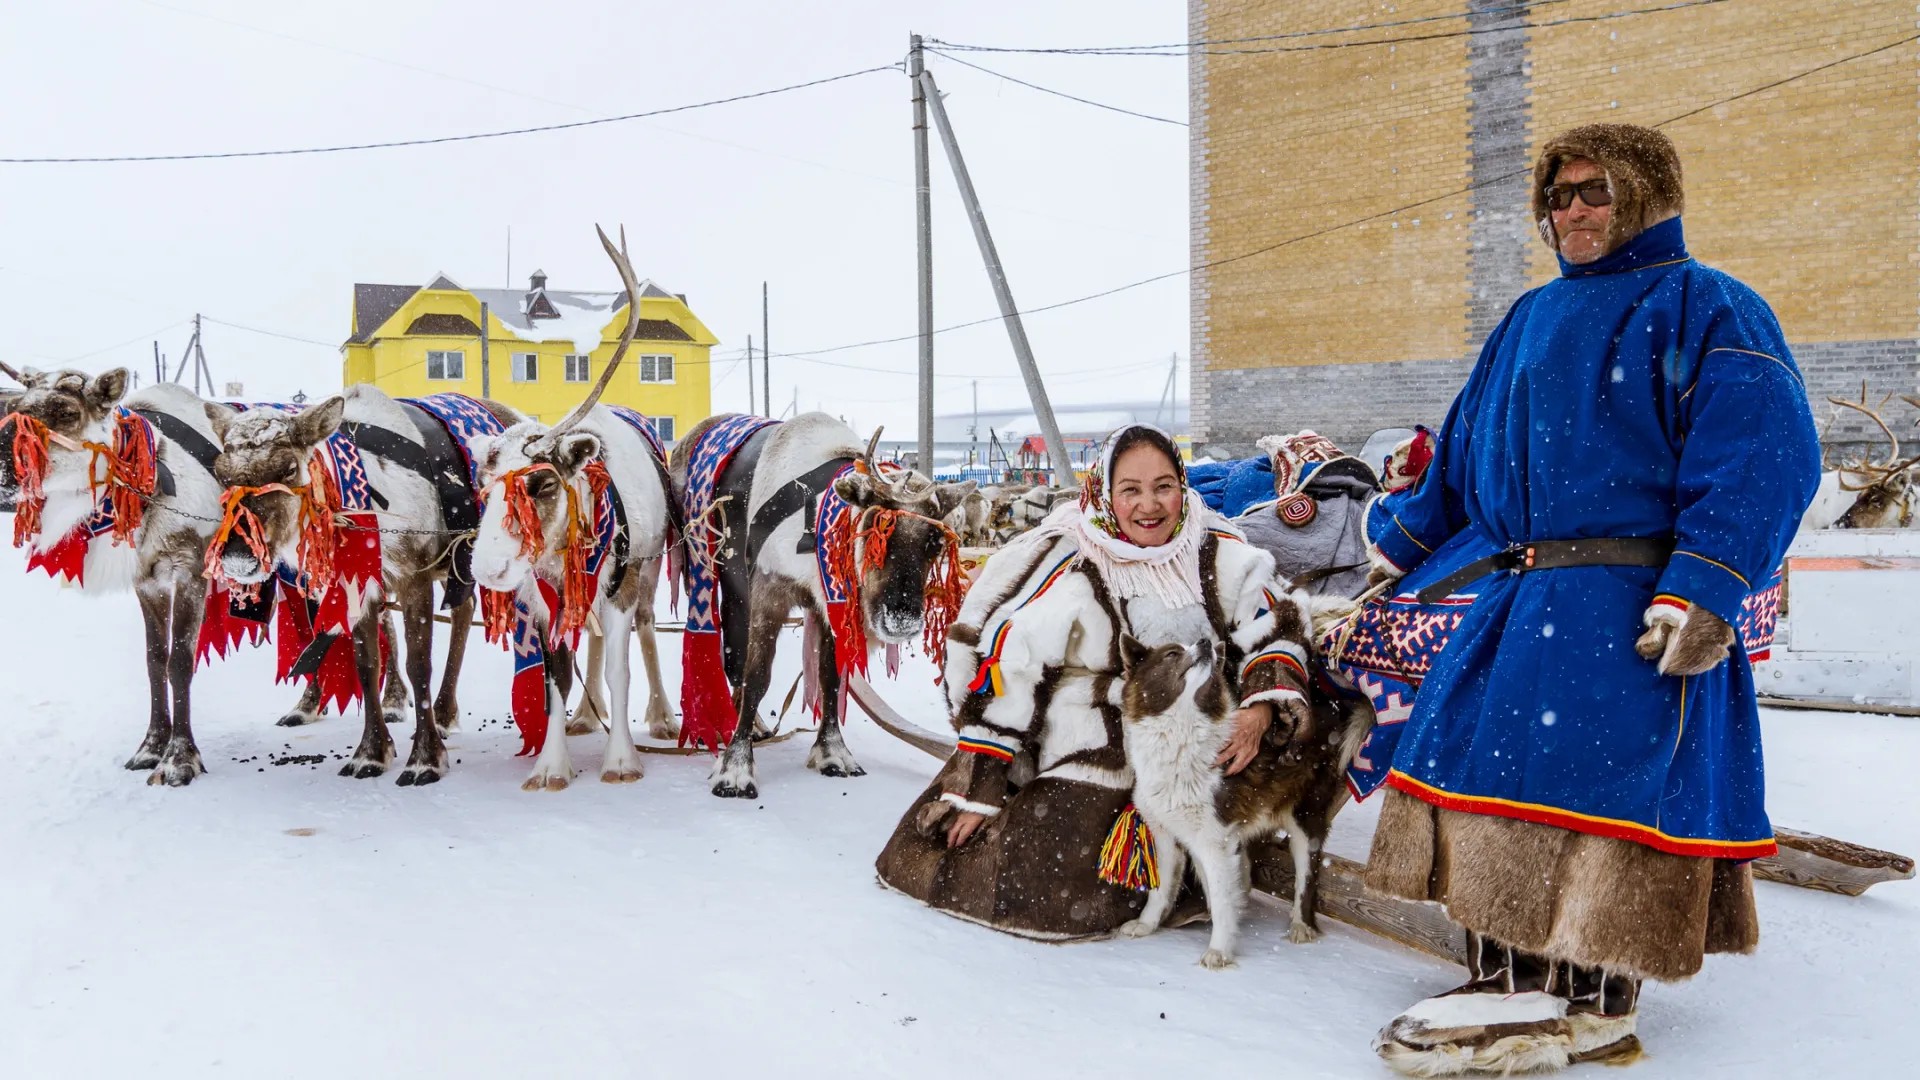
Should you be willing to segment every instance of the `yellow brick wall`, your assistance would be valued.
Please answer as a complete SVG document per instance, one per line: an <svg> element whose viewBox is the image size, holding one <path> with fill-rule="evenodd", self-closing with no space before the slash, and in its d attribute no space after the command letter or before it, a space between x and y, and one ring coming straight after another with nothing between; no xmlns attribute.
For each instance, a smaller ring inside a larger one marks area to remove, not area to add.
<svg viewBox="0 0 1920 1080"><path fill-rule="evenodd" d="M1207 58L1206 128L1210 143L1206 215L1211 237L1203 258L1224 259L1468 185L1467 39L1457 37L1378 48L1232 54L1219 51ZM1210 369L1451 357L1465 351L1468 254L1467 200L1459 197L1218 266L1207 274ZM1206 36L1215 41L1458 13L1463 0L1242 0L1206 5ZM1342 40L1338 35L1246 42L1241 48L1289 48ZM1465 18L1418 24L1420 32L1464 29Z"/></svg>
<svg viewBox="0 0 1920 1080"><path fill-rule="evenodd" d="M1920 331L1920 218L1916 214L1916 140L1920 138L1920 43L1911 43L1724 105L1666 127L1681 154L1688 204L1685 218L1690 249L1698 258L1750 284L1773 305L1791 341L1823 341L1908 338ZM1653 124L1916 32L1916 5L1910 0L1737 0L1693 9L1531 30L1532 124L1536 151L1546 137L1577 124L1601 121ZM1534 17L1536 22L1620 10L1619 0L1573 0ZM1551 251L1537 244L1531 261L1536 283L1558 272Z"/></svg>
<svg viewBox="0 0 1920 1080"><path fill-rule="evenodd" d="M1669 126L1686 173L1688 238L1695 255L1749 283L1771 302L1796 343L1920 337L1920 45L1911 43L1733 102ZM1221 52L1464 30L1464 17L1382 31L1219 45L1204 61L1205 86L1194 96L1205 187L1196 187L1196 263L1240 256L1283 240L1467 186L1469 182L1468 38L1304 52ZM1463 356L1470 277L1467 196L1458 197L1233 262L1196 275L1196 346L1210 370ZM1652 124L1920 31L1914 0L1743 0L1601 21L1538 25L1647 5L1612 0L1565 0L1532 12L1529 32L1532 146L1564 128L1595 120ZM1202 3L1205 36L1214 41L1458 13L1466 0L1234 0ZM1557 273L1551 252L1535 241L1527 256L1535 284Z"/></svg>

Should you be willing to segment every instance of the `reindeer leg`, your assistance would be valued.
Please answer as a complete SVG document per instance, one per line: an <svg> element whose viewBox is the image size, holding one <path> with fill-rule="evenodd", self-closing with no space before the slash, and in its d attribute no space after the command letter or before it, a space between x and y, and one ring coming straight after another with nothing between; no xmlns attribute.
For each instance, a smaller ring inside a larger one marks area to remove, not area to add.
<svg viewBox="0 0 1920 1080"><path fill-rule="evenodd" d="M607 641L615 646L607 652L606 677L611 706L610 726L600 780L609 783L630 783L641 778L643 771L639 755L635 749L629 719L630 691L630 653L627 647L635 614L618 610L613 603L603 604L602 623Z"/></svg>
<svg viewBox="0 0 1920 1080"><path fill-rule="evenodd" d="M370 608L352 627L351 640L362 694L363 722L363 737L351 760L341 768L340 775L366 779L382 775L394 757L394 743L385 726L383 705L379 701L382 669L379 641L379 632L383 622L376 608Z"/></svg>
<svg viewBox="0 0 1920 1080"><path fill-rule="evenodd" d="M845 744L839 721L841 677L837 667L834 638L830 632L817 635L819 640L818 667L821 697L821 717L815 743L805 765L827 777L856 777L865 775L865 771L853 757ZM817 618L822 627L829 625L823 614L810 614L808 618Z"/></svg>
<svg viewBox="0 0 1920 1080"><path fill-rule="evenodd" d="M406 718L407 693L408 689L400 674L400 664L396 662L382 665L381 708L384 722L390 724L403 723ZM389 655L397 656L401 638L396 631L393 617L390 612L380 619L381 630L387 640Z"/></svg>
<svg viewBox="0 0 1920 1080"><path fill-rule="evenodd" d="M443 735L459 727L459 710L457 700L457 687L472 626L472 619L476 602L470 598L450 613L451 622L447 654L439 691L433 706L434 718Z"/></svg>
<svg viewBox="0 0 1920 1080"><path fill-rule="evenodd" d="M431 688L432 606L432 582L424 577L405 581L396 592L405 632L407 679L413 689L415 721L415 731L409 760L396 781L399 786L423 785L438 782L448 769L446 749L429 695Z"/></svg>
<svg viewBox="0 0 1920 1080"><path fill-rule="evenodd" d="M646 717L649 737L659 740L677 740L680 730L668 706L664 681L661 674L653 604L660 568L660 560L654 558L637 571L640 576L639 591L640 599L635 612L635 622L648 682L649 693Z"/></svg>
<svg viewBox="0 0 1920 1080"><path fill-rule="evenodd" d="M601 688L604 682L607 642L612 633L603 625L603 633L587 632L587 653L585 670L583 676L583 694L580 704L574 711L567 724L567 735L585 735L597 732L606 724L609 713Z"/></svg>
<svg viewBox="0 0 1920 1080"><path fill-rule="evenodd" d="M148 781L151 785L184 786L206 771L191 731L190 689L194 671L198 633L203 616L207 583L201 576L189 574L173 590L167 662L168 681L171 694L171 730L164 754Z"/></svg>
<svg viewBox="0 0 1920 1080"><path fill-rule="evenodd" d="M155 584L141 587L137 593L141 609L146 639L146 664L150 688L150 720L146 735L136 752L124 765L128 770L151 770L159 764L169 741L171 725L168 703L169 692L168 679L170 594L163 586Z"/></svg>
<svg viewBox="0 0 1920 1080"><path fill-rule="evenodd" d="M785 613L769 603L749 604L750 623L746 646L743 683L737 693L738 719L735 731L710 776L712 793L718 797L758 798L754 764L752 735L759 705L770 684L770 669Z"/></svg>
<svg viewBox="0 0 1920 1080"><path fill-rule="evenodd" d="M545 740L532 772L522 786L525 791L560 791L568 786L574 774L565 732L566 712L565 702L571 689L572 651L562 643L545 640L543 635L545 658L545 678L548 719Z"/></svg>
<svg viewBox="0 0 1920 1080"><path fill-rule="evenodd" d="M324 717L326 710L320 699L320 693L317 680L309 679L298 703L286 714L276 722L278 726L295 727L315 722ZM294 602L286 599L280 602Z"/></svg>

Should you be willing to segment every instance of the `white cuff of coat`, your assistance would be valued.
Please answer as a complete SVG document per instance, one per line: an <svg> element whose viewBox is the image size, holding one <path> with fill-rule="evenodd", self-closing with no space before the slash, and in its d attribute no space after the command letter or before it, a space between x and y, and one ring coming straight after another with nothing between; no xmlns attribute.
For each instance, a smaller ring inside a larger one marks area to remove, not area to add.
<svg viewBox="0 0 1920 1080"><path fill-rule="evenodd" d="M971 801L960 795L952 793L942 793L940 800L953 806L960 811L978 814L988 818L995 817L1001 812L1000 808L981 803Z"/></svg>
<svg viewBox="0 0 1920 1080"><path fill-rule="evenodd" d="M1275 688L1248 696L1240 703L1240 708L1246 708L1262 702L1270 702L1284 711L1290 711L1289 702L1298 702L1305 706L1306 700L1300 692L1286 688Z"/></svg>

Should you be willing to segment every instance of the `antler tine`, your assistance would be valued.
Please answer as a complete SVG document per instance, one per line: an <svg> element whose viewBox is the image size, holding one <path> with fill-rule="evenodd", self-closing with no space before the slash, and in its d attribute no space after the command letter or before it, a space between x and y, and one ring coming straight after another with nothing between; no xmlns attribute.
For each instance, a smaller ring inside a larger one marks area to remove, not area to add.
<svg viewBox="0 0 1920 1080"><path fill-rule="evenodd" d="M17 382L24 384L25 381L20 372L8 365L4 362L0 360L0 372Z"/></svg>
<svg viewBox="0 0 1920 1080"><path fill-rule="evenodd" d="M617 249L602 228L596 225L596 232L604 249L617 268L627 292L628 304L628 318L620 340L613 355L598 381L585 399L550 431L549 438L556 437L577 425L598 402L637 334L639 323L639 287L626 252L624 227L621 228L621 245Z"/></svg>
<svg viewBox="0 0 1920 1080"><path fill-rule="evenodd" d="M876 427L862 456L862 462L869 474L878 478L880 474L873 456L884 429L883 425Z"/></svg>
<svg viewBox="0 0 1920 1080"><path fill-rule="evenodd" d="M1899 396L1903 402L1917 409L1920 409L1920 398L1913 395L1906 395L1904 394ZM1920 426L1920 419L1916 419L1916 424Z"/></svg>
<svg viewBox="0 0 1920 1080"><path fill-rule="evenodd" d="M1890 466L1899 459L1899 444L1897 438L1876 410L1867 406L1863 403L1857 403L1837 398L1829 397L1829 401L1835 404L1856 410L1870 417L1889 439L1891 448L1886 464L1883 468Z"/></svg>

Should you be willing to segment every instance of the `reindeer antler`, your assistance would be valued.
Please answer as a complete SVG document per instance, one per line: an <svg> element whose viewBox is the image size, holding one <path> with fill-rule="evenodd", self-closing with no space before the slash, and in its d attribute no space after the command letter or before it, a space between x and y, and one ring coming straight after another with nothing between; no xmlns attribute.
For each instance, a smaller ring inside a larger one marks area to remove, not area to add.
<svg viewBox="0 0 1920 1080"><path fill-rule="evenodd" d="M1872 419L1888 438L1891 445L1889 456L1884 464L1861 463L1854 471L1864 472L1882 479L1896 470L1895 465L1899 461L1900 451L1898 439L1876 410L1864 404L1864 391L1863 401L1858 403L1830 396L1828 400L1834 405L1846 407L1860 412Z"/></svg>
<svg viewBox="0 0 1920 1080"><path fill-rule="evenodd" d="M884 425L876 427L862 456L862 462L869 474L878 478L880 474L873 456L884 429Z"/></svg>
<svg viewBox="0 0 1920 1080"><path fill-rule="evenodd" d="M628 302L628 318L620 340L614 353L600 378L583 402L551 429L547 438L556 438L581 422L600 399L637 334L639 323L639 287L627 253L624 226L620 228L621 240L617 249L603 229L596 225L596 232L606 252L617 268L627 292Z"/></svg>
<svg viewBox="0 0 1920 1080"><path fill-rule="evenodd" d="M0 372L17 382L24 384L25 381L21 373L4 362L0 360Z"/></svg>

